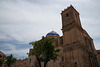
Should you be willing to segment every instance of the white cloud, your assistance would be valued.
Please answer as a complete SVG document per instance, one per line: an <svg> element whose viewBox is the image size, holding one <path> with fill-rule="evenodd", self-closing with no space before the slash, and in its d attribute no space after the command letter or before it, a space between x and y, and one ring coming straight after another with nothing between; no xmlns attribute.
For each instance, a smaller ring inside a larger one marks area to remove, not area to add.
<svg viewBox="0 0 100 67"><path fill-rule="evenodd" d="M26 57L28 57L27 53L29 53L29 48L25 49L16 50L16 49L8 51L4 50L0 50L3 52L7 55L13 54L15 58L16 57L17 59L21 59L19 58L24 59Z"/></svg>
<svg viewBox="0 0 100 67"><path fill-rule="evenodd" d="M95 40L94 43L96 49L99 50L100 50L100 41Z"/></svg>
<svg viewBox="0 0 100 67"><path fill-rule="evenodd" d="M3 43L5 44L0 44L0 49L11 50L13 50L17 47L13 45L8 43Z"/></svg>
<svg viewBox="0 0 100 67"><path fill-rule="evenodd" d="M15 58L16 56L19 60L19 58L24 59L26 57L28 57L27 53L29 53L29 49L31 48L28 48L24 49L26 48L22 49L24 48L20 49L16 49L17 46L13 44L5 43L4 44L0 44L0 52L1 50L4 54L8 55L13 54Z"/></svg>
<svg viewBox="0 0 100 67"><path fill-rule="evenodd" d="M47 7L42 8L41 6L32 4L25 2L23 4L23 0L20 4L18 1L18 4L12 4L13 2L9 2L11 3L11 5L7 3L2 4L5 5L6 5L5 8L7 10L1 10L1 19L2 17L4 22L0 22L3 23L7 23L5 24L7 25L3 24L1 26L2 29L0 30L10 30L8 31L4 31L4 32L18 40L23 41L23 40L27 40L29 38L35 39L37 38L41 38L39 37L43 35L46 35L47 32L49 32L48 29L45 28L48 28L49 28L50 31L53 27L55 29L60 26L62 25L60 25L55 27L55 25L58 25L58 21L59 21L60 24L60 22L61 21L57 20L58 17L60 19L60 17L59 17L53 12L51 10L47 10ZM43 30L45 29L45 34L42 32L44 32ZM60 32L61 27L59 30ZM46 25L48 26L43 26ZM40 36L38 36L39 34ZM32 38L33 36L34 38ZM7 20L4 20L5 19ZM10 35L11 34L13 35Z"/></svg>
<svg viewBox="0 0 100 67"><path fill-rule="evenodd" d="M5 41L3 40L8 40L6 41L11 40L12 40L9 36L5 35L4 35L0 33L0 40Z"/></svg>

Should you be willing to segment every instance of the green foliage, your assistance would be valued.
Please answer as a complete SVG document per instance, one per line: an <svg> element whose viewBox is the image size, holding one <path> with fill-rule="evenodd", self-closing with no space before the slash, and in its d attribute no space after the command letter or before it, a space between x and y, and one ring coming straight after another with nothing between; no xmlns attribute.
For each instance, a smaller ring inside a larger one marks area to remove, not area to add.
<svg viewBox="0 0 100 67"><path fill-rule="evenodd" d="M55 44L53 40L54 39L43 37L42 38L42 39L38 41L34 42L30 42L29 44L32 44L34 46L33 51L31 54L28 55L34 55L39 57L41 61L43 61L44 62L47 58L49 62L50 58L51 59L55 61L57 58L58 55L59 57L58 51L59 53L60 49L55 49Z"/></svg>
<svg viewBox="0 0 100 67"><path fill-rule="evenodd" d="M10 67L10 65L16 62L16 58L14 58L12 54L6 57L6 63L8 66L9 67Z"/></svg>
<svg viewBox="0 0 100 67"><path fill-rule="evenodd" d="M2 66L3 62L4 61L0 60L0 66Z"/></svg>

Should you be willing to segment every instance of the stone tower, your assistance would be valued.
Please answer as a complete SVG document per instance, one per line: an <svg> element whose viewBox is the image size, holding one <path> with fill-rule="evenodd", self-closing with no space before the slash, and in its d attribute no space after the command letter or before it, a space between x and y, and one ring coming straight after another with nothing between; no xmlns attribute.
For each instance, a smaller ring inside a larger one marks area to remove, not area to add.
<svg viewBox="0 0 100 67"><path fill-rule="evenodd" d="M61 15L62 15L62 32L63 32L63 43L65 45L75 41L78 41L78 39L81 37L82 38L82 36L81 36L82 35L81 30L82 30L81 23L80 23L79 13L74 9L73 6L68 7L67 9L65 9L64 11L62 11ZM80 35L80 36L79 35Z"/></svg>
<svg viewBox="0 0 100 67"><path fill-rule="evenodd" d="M72 5L63 11L62 12L61 14L62 18L62 24L63 40L63 46L64 62L64 67L98 67L98 65L96 57L96 52L93 42L93 40L83 28L82 28L79 16L79 13L75 10L73 6Z"/></svg>

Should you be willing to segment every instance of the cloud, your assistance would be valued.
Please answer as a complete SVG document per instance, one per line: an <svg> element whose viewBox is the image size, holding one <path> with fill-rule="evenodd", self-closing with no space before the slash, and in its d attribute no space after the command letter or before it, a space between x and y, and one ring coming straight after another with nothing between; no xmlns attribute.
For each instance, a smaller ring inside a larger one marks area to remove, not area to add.
<svg viewBox="0 0 100 67"><path fill-rule="evenodd" d="M29 48L26 49L24 49L16 50L16 49L8 51L4 50L0 50L3 52L7 55L13 54L15 58L16 57L18 59L23 59L29 56L26 54L29 53Z"/></svg>
<svg viewBox="0 0 100 67"><path fill-rule="evenodd" d="M41 8L41 6L35 5L34 4L33 5L32 4L30 5L30 3L24 2L23 0L21 3L18 2L17 4L16 3L13 4L13 2L10 2L11 5L8 5L8 3L7 4L5 3L3 5L6 5L6 6L4 6L5 7L5 9L1 10L0 14L1 13L1 18L3 20L3 22L1 22L2 25L1 25L1 30L9 30L9 31L4 31L6 34L9 35L19 40L24 40L28 38L32 38L32 36L34 34L34 36L36 36L36 37L34 37L34 38L38 37L38 38L40 38L40 36L45 35L46 33L49 32L48 29L46 29L47 32L45 32L45 34L42 34L43 32L42 31L43 31L43 29L45 29L45 28L49 28L50 31L52 28L55 28L56 29L56 27L54 25L58 25L58 23L56 22L56 23L53 22L58 21L56 20L57 19L57 15L51 11L47 10L47 7ZM35 31L37 31L40 34L36 35L37 33ZM20 37L20 34L23 38ZM47 25L47 26L44 26L44 25ZM26 36L28 35L29 37ZM59 16L58 18L60 18ZM6 20L4 20L5 18ZM48 22L48 20L50 21ZM61 25L59 25L61 27ZM42 29L40 30L40 28ZM12 35L10 35L11 33ZM38 35L40 35L39 37ZM53 17L51 18L51 17ZM37 26L39 26L37 27ZM57 26L57 27L59 27ZM31 30L29 31L29 30ZM24 32L22 33L22 32ZM23 3L24 2L24 3ZM25 37L26 37L26 38ZM25 38L25 39L24 39Z"/></svg>
<svg viewBox="0 0 100 67"><path fill-rule="evenodd" d="M0 49L7 50L14 50L16 46L15 46L11 44L5 43L6 44L1 44L0 47Z"/></svg>
<svg viewBox="0 0 100 67"><path fill-rule="evenodd" d="M25 59L23 58L28 57L27 54L28 52L29 54L29 49L33 47L32 46L28 44L22 43L18 41L18 42L13 40L13 41L6 42L2 41L0 41L0 52L1 50L4 54L8 55L13 54L15 58L16 57L19 59Z"/></svg>
<svg viewBox="0 0 100 67"><path fill-rule="evenodd" d="M96 37L98 38L94 38L94 44L97 50L100 50L100 37Z"/></svg>

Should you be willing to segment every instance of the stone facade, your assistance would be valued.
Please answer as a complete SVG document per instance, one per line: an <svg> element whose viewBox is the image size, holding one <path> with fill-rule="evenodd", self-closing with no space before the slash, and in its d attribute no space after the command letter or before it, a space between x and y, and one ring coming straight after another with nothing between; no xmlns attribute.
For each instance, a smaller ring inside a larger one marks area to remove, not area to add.
<svg viewBox="0 0 100 67"><path fill-rule="evenodd" d="M99 52L98 55L94 46L93 40L83 28L82 28L80 20L79 13L75 10L73 6L71 6L69 7L63 11L62 12L61 14L62 18L62 28L63 36L59 37L61 36L48 36L46 37L53 38L55 42L56 48L59 48L60 50L59 55L60 53L60 55L57 60L56 62L52 61L52 60L48 62L47 67L99 67L100 61L100 56ZM27 65L23 67L38 67L38 64L36 59L35 56L31 56L27 59L28 60L23 63L24 66L26 62L27 64ZM32 50L33 49L30 49L30 54ZM99 58L98 60L96 59ZM18 65L17 67L19 67Z"/></svg>
<svg viewBox="0 0 100 67"><path fill-rule="evenodd" d="M0 51L0 60L4 61L5 57L5 54Z"/></svg>
<svg viewBox="0 0 100 67"><path fill-rule="evenodd" d="M4 62L5 58L5 54L4 53L0 51L0 61L2 61ZM0 67L3 67L4 65L3 63L1 66L0 64ZM0 63L1 65L1 62Z"/></svg>
<svg viewBox="0 0 100 67"><path fill-rule="evenodd" d="M100 67L100 50L97 50L97 58L99 66Z"/></svg>
<svg viewBox="0 0 100 67"><path fill-rule="evenodd" d="M23 60L20 59L18 60L12 65L10 66L13 67L23 67Z"/></svg>

